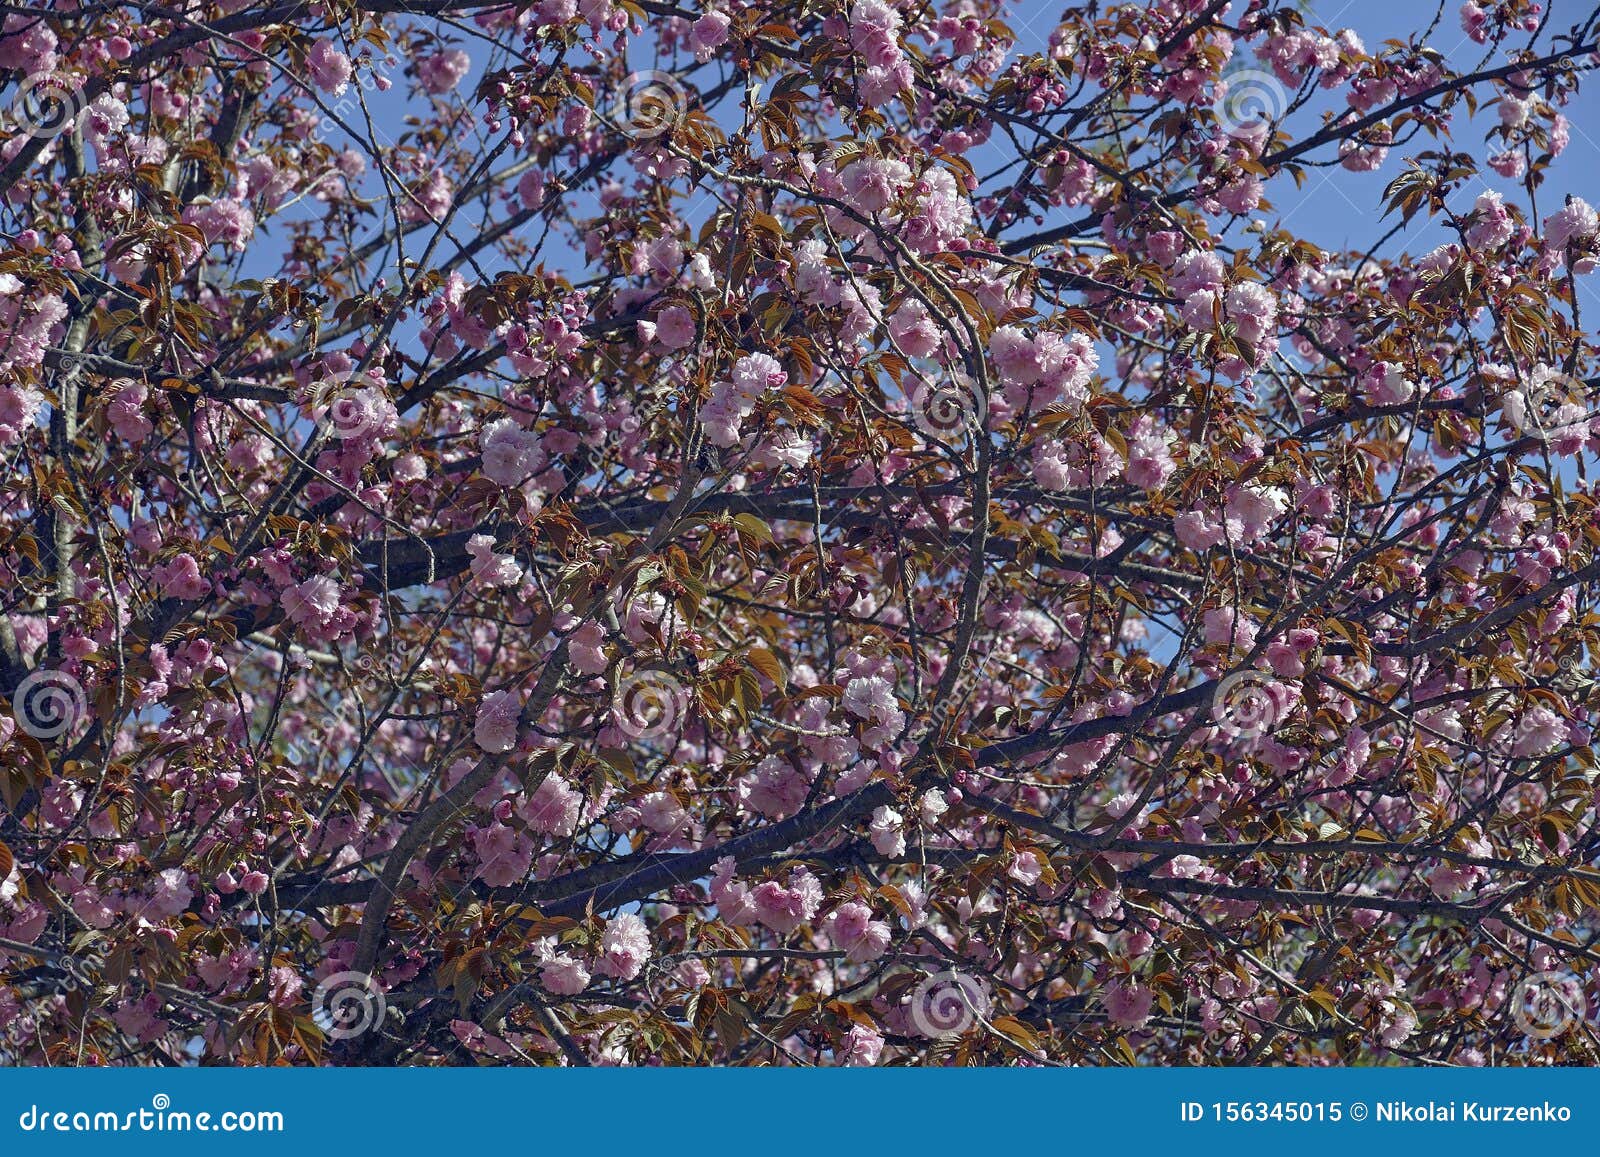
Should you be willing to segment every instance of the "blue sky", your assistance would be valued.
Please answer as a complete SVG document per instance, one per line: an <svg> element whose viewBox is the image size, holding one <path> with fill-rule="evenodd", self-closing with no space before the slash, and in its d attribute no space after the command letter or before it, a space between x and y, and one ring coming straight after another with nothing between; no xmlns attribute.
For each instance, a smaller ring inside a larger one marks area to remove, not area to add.
<svg viewBox="0 0 1600 1157"><path fill-rule="evenodd" d="M1284 177L1268 184L1273 209L1255 215L1284 225L1327 250L1365 249L1397 220L1379 221L1383 188L1400 169L1398 150L1377 173L1350 173L1337 166L1311 169L1303 190ZM1351 26L1372 49L1388 38L1404 38L1434 23L1427 43L1460 70L1479 65L1485 50L1470 41L1460 27L1457 0L1397 0L1308 0L1301 4L1308 24L1337 29ZM1572 142L1540 192L1538 215L1542 218L1559 206L1563 193L1572 192L1600 202L1600 104L1592 85L1564 111L1572 125ZM1020 3L1013 6L1007 19L1020 38L1012 57L1042 48L1062 9L1058 4ZM386 93L375 92L368 80L361 96L372 113L379 136L397 137L405 133L404 116L418 110L403 98L403 81ZM1482 109L1470 121L1462 107L1450 138L1441 144L1479 155L1485 154L1484 133L1498 121L1494 109ZM1441 228L1419 217L1386 247L1386 252L1422 254L1448 237ZM473 56L473 72L450 99L467 101L491 55L470 22L460 22L458 44ZM1342 107L1342 95L1319 94L1318 100L1289 119L1282 127L1297 139L1316 131L1323 108ZM1451 207L1465 209L1483 188L1495 188L1520 203L1517 187L1491 173L1456 193ZM1581 19L1591 7L1587 0L1552 0L1551 27L1559 28ZM458 240L469 241L475 232L473 207L463 210L450 230ZM632 66L645 70L657 63L649 46L636 44L629 55ZM1046 224L1057 224L1081 215L1082 210L1060 209ZM551 262L577 256L555 247L544 255ZM481 265L490 276L500 265L487 253ZM1254 64L1245 51L1236 52L1234 66ZM708 195L697 207L699 214L710 210L713 203ZM330 126L328 138L337 142L341 131ZM1409 148L1434 147L1414 140ZM982 172L982 153L972 156ZM316 212L319 207L307 204L302 211ZM258 275L271 271L253 268L248 272ZM715 62L704 73L721 71ZM530 224L528 241L537 238Z"/></svg>

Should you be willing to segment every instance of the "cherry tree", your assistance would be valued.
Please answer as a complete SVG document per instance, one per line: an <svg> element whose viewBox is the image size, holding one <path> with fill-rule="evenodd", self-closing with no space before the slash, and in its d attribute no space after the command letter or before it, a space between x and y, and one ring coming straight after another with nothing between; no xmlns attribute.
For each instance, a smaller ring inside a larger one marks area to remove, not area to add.
<svg viewBox="0 0 1600 1157"><path fill-rule="evenodd" d="M1600 12L1585 3L1451 2L1407 37L1376 42L1287 1L1160 0L1009 12L994 0L472 0L60 2L3 6L0 191L0 1057L31 1064L978 1064L1595 1062L1600 891L1590 669L1600 641L1595 302L1600 220L1561 166L1581 85L1599 64ZM1353 205L1338 229L1307 204L1338 195Z"/></svg>

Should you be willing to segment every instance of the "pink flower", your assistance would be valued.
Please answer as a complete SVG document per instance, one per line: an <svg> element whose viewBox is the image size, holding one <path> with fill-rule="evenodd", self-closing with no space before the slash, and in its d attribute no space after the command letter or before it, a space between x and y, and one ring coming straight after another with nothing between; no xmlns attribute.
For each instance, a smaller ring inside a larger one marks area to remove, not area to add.
<svg viewBox="0 0 1600 1157"><path fill-rule="evenodd" d="M269 993L271 1001L280 1007L289 1007L297 1001L303 991L304 983L300 976L291 968L284 966L274 966L269 971Z"/></svg>
<svg viewBox="0 0 1600 1157"><path fill-rule="evenodd" d="M1372 172L1381 167L1389 154L1387 146L1393 136L1389 131L1381 128L1369 129L1366 135L1375 141L1371 144L1362 144L1352 139L1346 139L1338 146L1342 167L1351 172Z"/></svg>
<svg viewBox="0 0 1600 1157"><path fill-rule="evenodd" d="M1262 539L1273 524L1289 509L1288 496L1279 487L1250 484L1236 484L1229 488L1225 504L1226 524L1229 539L1243 546L1252 545Z"/></svg>
<svg viewBox="0 0 1600 1157"><path fill-rule="evenodd" d="M569 782L557 773L550 771L521 806L520 814L529 827L540 832L561 837L569 836L575 830L581 814L583 797Z"/></svg>
<svg viewBox="0 0 1600 1157"><path fill-rule="evenodd" d="M690 44L698 60L702 61L708 60L712 52L727 40L730 18L722 12L712 9L703 14L690 28Z"/></svg>
<svg viewBox="0 0 1600 1157"><path fill-rule="evenodd" d="M412 194L399 202L399 214L402 220L410 222L430 221L442 223L453 202L453 185L443 169L434 167L412 190Z"/></svg>
<svg viewBox="0 0 1600 1157"><path fill-rule="evenodd" d="M1087 400L1090 381L1098 363L1098 356L1087 336L1080 333L1066 335L1053 331L1042 331L1031 339L1017 326L1002 326L991 335L989 348L1004 388L1004 400L1013 411L1030 406L1035 409L1064 403L1071 409L1077 409Z"/></svg>
<svg viewBox="0 0 1600 1157"><path fill-rule="evenodd" d="M426 58L418 63L417 70L419 81L424 90L430 94L438 95L455 88L470 69L470 56L460 49L449 49Z"/></svg>
<svg viewBox="0 0 1600 1157"><path fill-rule="evenodd" d="M901 714L892 686L881 676L852 679L847 685L843 697L843 705L849 713L859 718L883 722Z"/></svg>
<svg viewBox="0 0 1600 1157"><path fill-rule="evenodd" d="M685 834L693 821L675 795L665 791L649 792L640 799L638 805L640 821L650 831L669 838Z"/></svg>
<svg viewBox="0 0 1600 1157"><path fill-rule="evenodd" d="M0 370L35 367L42 364L46 347L55 343L64 332L68 311L64 299L52 294L24 293L24 282L11 274L0 274ZM38 407L38 395L31 390L9 402L0 391L0 425L18 429L28 424Z"/></svg>
<svg viewBox="0 0 1600 1157"><path fill-rule="evenodd" d="M529 837L504 824L495 823L472 833L473 848L480 860L477 875L489 886L502 887L517 884L526 878L531 867L534 845Z"/></svg>
<svg viewBox="0 0 1600 1157"><path fill-rule="evenodd" d="M825 922L826 931L836 947L845 949L847 962L858 963L873 960L883 955L892 936L888 924L882 921L873 920L870 908L855 900L842 905L828 916Z"/></svg>
<svg viewBox="0 0 1600 1157"><path fill-rule="evenodd" d="M1526 758L1545 754L1555 749L1566 735L1566 725L1558 715L1547 706L1536 705L1527 709L1514 727L1508 724L1512 737L1511 755L1518 758Z"/></svg>
<svg viewBox="0 0 1600 1157"><path fill-rule="evenodd" d="M609 664L605 648L605 636L603 628L598 624L589 622L568 636L568 651L569 661L574 671L587 676L603 673Z"/></svg>
<svg viewBox="0 0 1600 1157"><path fill-rule="evenodd" d="M107 406L107 417L118 436L135 445L143 441L153 431L153 426L143 413L143 407L147 397L147 389L142 383L126 380Z"/></svg>
<svg viewBox="0 0 1600 1157"><path fill-rule="evenodd" d="M84 137L97 149L105 150L109 137L127 127L130 121L126 105L108 93L103 93L85 109L79 121Z"/></svg>
<svg viewBox="0 0 1600 1157"><path fill-rule="evenodd" d="M1498 175L1509 180L1520 180L1526 170L1527 160L1521 152L1515 149L1508 149L1496 153L1490 154L1487 159L1489 165Z"/></svg>
<svg viewBox="0 0 1600 1157"><path fill-rule="evenodd" d="M843 1037L835 1051L835 1058L841 1065L867 1067L877 1065L884 1045L884 1038L872 1030L860 1025L854 1025Z"/></svg>
<svg viewBox="0 0 1600 1157"><path fill-rule="evenodd" d="M1159 490L1177 467L1170 453L1174 438L1170 432L1160 427L1151 415L1141 415L1129 430L1127 438L1128 456L1126 475L1130 483L1146 490Z"/></svg>
<svg viewBox="0 0 1600 1157"><path fill-rule="evenodd" d="M329 95L336 96L343 95L353 72L350 59L329 40L317 40L307 54L307 66L312 83Z"/></svg>
<svg viewBox="0 0 1600 1157"><path fill-rule="evenodd" d="M1378 1036L1379 1042L1386 1048L1395 1048L1402 1044L1414 1034L1418 1024L1418 1019L1413 1009L1408 1005L1386 1000L1380 1002L1380 1028Z"/></svg>
<svg viewBox="0 0 1600 1157"><path fill-rule="evenodd" d="M521 702L520 696L514 691L500 690L485 696L480 706L474 725L474 740L483 751L494 753L510 751L516 746Z"/></svg>
<svg viewBox="0 0 1600 1157"><path fill-rule="evenodd" d="M1580 255L1592 245L1600 231L1600 217L1590 205L1580 198L1569 196L1565 205L1544 221L1547 249L1562 260L1569 246L1575 248ZM1580 274L1592 271L1596 266L1595 257L1580 257L1573 262L1573 272Z"/></svg>
<svg viewBox="0 0 1600 1157"><path fill-rule="evenodd" d="M1150 1019L1154 992L1148 987L1133 980L1118 980L1111 983L1104 992L1102 997L1104 1008L1111 1023L1124 1030L1136 1030L1142 1028Z"/></svg>
<svg viewBox="0 0 1600 1157"><path fill-rule="evenodd" d="M1151 259L1157 263L1166 266L1171 266L1181 251L1183 239L1179 233L1169 230L1163 230L1149 234L1144 240Z"/></svg>
<svg viewBox="0 0 1600 1157"><path fill-rule="evenodd" d="M1181 544L1192 551L1203 552L1221 544L1225 538L1225 528L1220 516L1202 507L1177 514L1174 519L1174 531Z"/></svg>
<svg viewBox="0 0 1600 1157"><path fill-rule="evenodd" d="M879 213L900 195L910 183L911 169L902 161L885 158L863 158L848 165L839 175L845 189L845 201L863 215L870 216Z"/></svg>
<svg viewBox="0 0 1600 1157"><path fill-rule="evenodd" d="M739 393L749 396L756 396L765 391L782 387L788 380L787 374L776 360L767 354L753 353L741 357L735 363L732 374L733 383Z"/></svg>
<svg viewBox="0 0 1600 1157"><path fill-rule="evenodd" d="M316 575L298 584L286 588L280 599L288 618L299 625L309 627L319 627L325 625L339 609L340 588L336 580L327 575Z"/></svg>
<svg viewBox="0 0 1600 1157"><path fill-rule="evenodd" d="M870 838L876 851L882 856L895 857L905 854L906 846L903 830L903 818L901 814L886 806L879 806L873 814L869 831Z"/></svg>
<svg viewBox="0 0 1600 1157"><path fill-rule="evenodd" d="M941 346L941 335L922 303L914 298L908 298L888 320L888 331L899 348L910 357L925 358L933 354Z"/></svg>
<svg viewBox="0 0 1600 1157"><path fill-rule="evenodd" d="M187 601L202 599L211 592L211 584L201 575L197 561L191 554L186 552L176 556L165 564L153 568L151 574L165 597Z"/></svg>
<svg viewBox="0 0 1600 1157"><path fill-rule="evenodd" d="M521 427L513 419L503 418L490 423L481 431L479 441L484 476L504 487L519 487L547 465L547 457L541 448L538 435Z"/></svg>
<svg viewBox="0 0 1600 1157"><path fill-rule="evenodd" d="M719 918L734 926L747 926L757 922L758 914L749 886L735 879L736 864L732 856L726 856L718 859L713 865L713 874L709 888L711 899L716 906Z"/></svg>
<svg viewBox="0 0 1600 1157"><path fill-rule="evenodd" d="M637 976L650 956L651 950L648 929L641 918L631 913L621 913L608 921L601 943L601 957L596 967L597 972L622 980L630 980Z"/></svg>
<svg viewBox="0 0 1600 1157"><path fill-rule="evenodd" d="M184 210L183 217L185 221L198 227L210 244L221 244L241 253L245 251L256 227L256 218L251 208L241 201L228 197L222 197L208 203L197 202Z"/></svg>
<svg viewBox="0 0 1600 1157"><path fill-rule="evenodd" d="M1515 232L1515 225L1501 195L1491 190L1478 195L1472 215L1473 224L1468 228L1465 235L1468 245L1480 251L1491 251L1499 249L1509 241Z"/></svg>
<svg viewBox="0 0 1600 1157"><path fill-rule="evenodd" d="M1173 292L1180 297L1187 298L1199 292L1220 290L1224 283L1227 268L1216 253L1192 251L1179 258L1174 268L1174 276L1171 283Z"/></svg>
<svg viewBox="0 0 1600 1157"><path fill-rule="evenodd" d="M1281 641L1273 641L1268 646L1265 656L1269 665L1275 674L1285 678L1297 678L1304 675L1305 667L1302 656L1290 645Z"/></svg>
<svg viewBox="0 0 1600 1157"><path fill-rule="evenodd" d="M1362 378L1362 389L1364 398L1373 405L1397 405L1408 401L1414 396L1416 387L1411 381L1404 377L1401 367L1391 362L1377 362Z"/></svg>
<svg viewBox="0 0 1600 1157"><path fill-rule="evenodd" d="M781 819L793 814L802 806L810 787L809 781L788 759L775 755L765 757L757 764L754 773L741 782L741 796L756 812L773 819Z"/></svg>
<svg viewBox="0 0 1600 1157"><path fill-rule="evenodd" d="M159 872L155 878L151 895L139 914L149 917L159 918L176 916L185 911L193 899L193 891L188 882L188 874L179 868L170 868Z"/></svg>
<svg viewBox="0 0 1600 1157"><path fill-rule="evenodd" d="M767 881L756 887L751 893L759 921L779 934L788 934L813 917L823 898L821 886L810 872L802 868L792 872L789 888L785 888L774 881Z"/></svg>
<svg viewBox="0 0 1600 1157"><path fill-rule="evenodd" d="M468 539L467 550L472 559L471 572L474 579L483 586L490 588L514 586L522 580L523 569L512 556L493 553L495 537L485 534L477 534Z"/></svg>
<svg viewBox="0 0 1600 1157"><path fill-rule="evenodd" d="M718 446L731 447L738 444L742 422L755 411L757 402L767 391L784 386L788 376L776 360L767 354L756 353L743 356L735 363L730 381L715 382L710 397L697 415L708 438Z"/></svg>
<svg viewBox="0 0 1600 1157"><path fill-rule="evenodd" d="M1261 202L1263 195L1263 183L1260 177L1254 174L1246 174L1238 180L1226 184L1216 192L1216 201L1230 213L1245 214L1254 210Z"/></svg>
<svg viewBox="0 0 1600 1157"><path fill-rule="evenodd" d="M1031 851L1025 851L1016 855L1007 869L1007 876L1030 888L1041 880L1043 867L1035 853Z"/></svg>
<svg viewBox="0 0 1600 1157"><path fill-rule="evenodd" d="M555 995L575 995L582 992L588 985L591 979L591 973L582 963L567 955L560 954L554 956L542 965L539 976L540 983L545 990Z"/></svg>
<svg viewBox="0 0 1600 1157"><path fill-rule="evenodd" d="M422 481L427 475L427 466L422 456L417 454L402 454L392 461L390 476L394 482L404 484Z"/></svg>
<svg viewBox="0 0 1600 1157"><path fill-rule="evenodd" d="M696 330L694 317L688 309L679 305L665 307L657 316L655 338L661 345L670 350L686 348L693 342Z"/></svg>
<svg viewBox="0 0 1600 1157"><path fill-rule="evenodd" d="M1255 623L1246 616L1240 615L1236 609L1230 606L1207 610L1203 616L1203 636L1207 644L1222 647L1230 645L1241 654L1249 652L1255 645L1258 629Z"/></svg>
<svg viewBox="0 0 1600 1157"><path fill-rule="evenodd" d="M973 212L970 200L958 185L954 175L942 167L929 168L914 185L915 198L912 213L903 224L901 234L907 244L919 253L934 253L946 249L966 232L971 223Z"/></svg>

